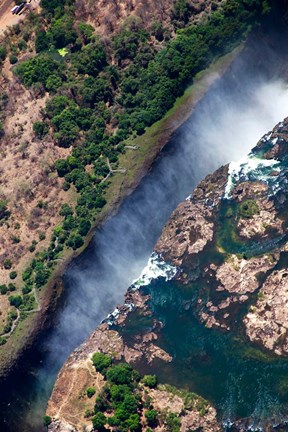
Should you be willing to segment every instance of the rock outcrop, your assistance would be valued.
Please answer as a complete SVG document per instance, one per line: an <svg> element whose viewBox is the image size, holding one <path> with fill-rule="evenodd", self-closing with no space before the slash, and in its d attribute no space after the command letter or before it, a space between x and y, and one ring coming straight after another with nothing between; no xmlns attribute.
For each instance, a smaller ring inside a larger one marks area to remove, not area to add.
<svg viewBox="0 0 288 432"><path fill-rule="evenodd" d="M288 238L287 234L288 218L288 118L270 133L264 136L248 156L221 168L201 182L192 195L179 205L164 228L148 266L156 279L167 280L174 279L174 289L190 289L193 294L190 298L186 292L181 308L192 312L207 328L218 328L222 331L239 333L246 344L256 344L276 355L283 356L288 355ZM171 301L168 287L164 295L153 289L153 277L147 277L147 272L128 290L124 305L118 307L96 330L87 341L70 356L60 373L50 400L47 412L54 420L48 430L61 432L68 431L90 430L89 421L84 416L84 406L89 408L89 402L80 397L92 381L99 392L103 384L103 377L93 369L91 358L93 353L99 351L110 355L117 361L125 361L135 367L146 368L142 365L158 364L165 369L174 363L173 349L164 350L162 338L166 320L160 314L156 314L154 297L158 295L158 305ZM171 389L159 387L148 392L156 410L174 412L180 418L180 431L218 431L222 430L216 419L216 410L208 404L202 413L195 405L186 406L181 392L171 394ZM236 430L246 430L241 421L235 424ZM166 430L161 421L155 430ZM270 424L267 431L274 428Z"/></svg>

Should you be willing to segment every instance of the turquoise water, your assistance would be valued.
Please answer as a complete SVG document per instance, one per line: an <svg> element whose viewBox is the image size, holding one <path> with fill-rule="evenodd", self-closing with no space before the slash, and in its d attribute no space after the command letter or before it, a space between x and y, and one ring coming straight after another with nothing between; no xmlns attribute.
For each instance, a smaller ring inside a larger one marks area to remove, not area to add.
<svg viewBox="0 0 288 432"><path fill-rule="evenodd" d="M218 408L220 417L224 422L249 417L251 422L260 426L267 421L272 424L288 416L288 359L281 359L250 344L246 339L241 324L241 313L235 315L235 326L239 331L230 333L207 328L197 320L197 289L195 285L185 286L169 281L158 280L153 282L148 286L142 289L145 294L151 294L150 306L153 313L153 319L161 321L164 325L159 334L157 344L173 357L172 363L165 363L159 360L149 366L144 363L137 365L144 373L156 373L161 381L196 392L211 402ZM124 328L118 329L128 344L132 344L135 336L152 328L152 317L144 317L139 320L139 313L135 312L126 323Z"/></svg>
<svg viewBox="0 0 288 432"><path fill-rule="evenodd" d="M162 278L154 279L149 285L139 288L143 294L150 295L149 306L151 310L151 316L142 316L140 311L136 309L129 315L124 327L117 327L128 345L132 346L138 336L152 330L155 323L160 322L156 329L158 336L157 344L173 357L172 363L168 363L158 360L149 365L143 361L136 366L144 373L156 373L160 381L195 392L207 399L216 407L223 425L232 423L239 419L245 419L245 430L271 430L272 425L276 425L288 419L288 358L280 358L248 341L242 321L250 306L257 301L257 292L249 294L249 298L244 304L236 303L229 307L230 316L228 323L231 331L206 328L199 320L200 311L207 312L206 303L211 300L215 306L227 298L229 293L216 291L217 283L214 273L206 271L209 264L221 265L232 253L247 258L276 251L287 241L287 235L271 231L268 237L259 236L249 240L241 238L237 232L237 222L239 218L239 204L230 199L223 199L218 210L214 212L215 223L214 230L214 239L197 256L187 257L182 266L192 282L185 285L175 281L166 281ZM281 172L277 179L265 174L268 187L275 186L277 180L281 187L280 193L287 195L287 157L281 161ZM286 220L285 229L287 225L287 205L285 200L281 203L276 196L275 203L279 216ZM282 252L275 269L288 268L288 252ZM218 321L223 322L223 310L214 314ZM258 168L256 179L251 172L249 180L257 180L262 173ZM259 282L263 281L272 269L268 273L259 275ZM288 430L287 426L280 430Z"/></svg>

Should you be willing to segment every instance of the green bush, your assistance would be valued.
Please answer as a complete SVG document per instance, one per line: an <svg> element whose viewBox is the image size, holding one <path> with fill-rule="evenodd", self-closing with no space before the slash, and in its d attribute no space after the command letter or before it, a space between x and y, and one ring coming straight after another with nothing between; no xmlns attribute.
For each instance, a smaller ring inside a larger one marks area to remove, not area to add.
<svg viewBox="0 0 288 432"><path fill-rule="evenodd" d="M39 240L42 241L46 239L46 235L45 232L41 231L40 230L38 234L39 236Z"/></svg>
<svg viewBox="0 0 288 432"><path fill-rule="evenodd" d="M42 138L46 135L47 135L49 131L49 127L47 123L42 121L36 121L33 125L33 130L35 134L38 138Z"/></svg>
<svg viewBox="0 0 288 432"><path fill-rule="evenodd" d="M92 419L93 428L96 430L100 431L104 430L104 427L106 423L107 422L106 417L103 413L100 412L96 414Z"/></svg>
<svg viewBox="0 0 288 432"><path fill-rule="evenodd" d="M83 246L84 242L83 238L78 234L74 234L76 233L73 234L72 233L67 241L67 246L75 250Z"/></svg>
<svg viewBox="0 0 288 432"><path fill-rule="evenodd" d="M177 415L177 414L171 412L167 414L165 421L166 431L169 432L179 432L180 430L181 422Z"/></svg>
<svg viewBox="0 0 288 432"><path fill-rule="evenodd" d="M17 276L17 272L15 271L11 271L9 274L10 279L12 279L12 280L16 278Z"/></svg>
<svg viewBox="0 0 288 432"><path fill-rule="evenodd" d="M145 412L145 417L149 426L154 427L152 426L156 426L157 422L157 417L158 413L157 411L153 409L154 410L149 410Z"/></svg>
<svg viewBox="0 0 288 432"><path fill-rule="evenodd" d="M0 221L6 219L10 216L10 212L8 210L7 205L7 201L2 199L0 199Z"/></svg>
<svg viewBox="0 0 288 432"><path fill-rule="evenodd" d="M107 370L106 375L106 379L110 382L116 384L130 384L131 380L132 370L131 366L125 363L121 363L119 364L111 367Z"/></svg>
<svg viewBox="0 0 288 432"><path fill-rule="evenodd" d="M0 286L0 291L2 295L5 295L6 294L8 290L7 285L3 284L1 285Z"/></svg>
<svg viewBox="0 0 288 432"><path fill-rule="evenodd" d="M5 60L7 53L6 48L4 46L0 46L0 60L3 61Z"/></svg>
<svg viewBox="0 0 288 432"><path fill-rule="evenodd" d="M11 259L5 259L3 264L5 269L11 269L12 265L12 263Z"/></svg>
<svg viewBox="0 0 288 432"><path fill-rule="evenodd" d="M240 217L246 218L250 218L254 215L257 214L261 213L260 212L257 202L255 200L247 199L249 200L242 201L239 206L239 213Z"/></svg>
<svg viewBox="0 0 288 432"><path fill-rule="evenodd" d="M19 308L20 305L21 307L22 301L23 301L21 296L19 295L14 295L16 296L11 296L9 297L9 301L11 306L16 306L14 307Z"/></svg>
<svg viewBox="0 0 288 432"><path fill-rule="evenodd" d="M26 286L22 288L22 291L23 295L25 294L29 294L32 290L32 288L30 286L26 285Z"/></svg>
<svg viewBox="0 0 288 432"><path fill-rule="evenodd" d="M96 393L96 391L94 387L93 387L88 387L86 391L86 393L89 399L90 398Z"/></svg>
<svg viewBox="0 0 288 432"><path fill-rule="evenodd" d="M13 283L9 283L8 285L8 289L11 293L12 292L16 291L16 285Z"/></svg>
<svg viewBox="0 0 288 432"><path fill-rule="evenodd" d="M61 76L61 70L62 68L58 62L51 57L43 54L32 58L18 65L14 70L15 74L19 76L23 82L26 87L30 87L36 83L40 83L46 86L46 83L49 77L56 74Z"/></svg>
<svg viewBox="0 0 288 432"><path fill-rule="evenodd" d="M0 346L1 346L5 344L6 344L7 340L4 338L0 336Z"/></svg>
<svg viewBox="0 0 288 432"><path fill-rule="evenodd" d="M43 417L43 422L44 426L48 427L51 423L52 421L51 417L46 415Z"/></svg>
<svg viewBox="0 0 288 432"><path fill-rule="evenodd" d="M112 400L114 402L123 402L125 396L131 394L131 388L127 385L120 385L112 384L110 388L111 401Z"/></svg>
<svg viewBox="0 0 288 432"><path fill-rule="evenodd" d="M110 367L112 363L112 361L111 357L103 353L99 352L95 353L94 353L92 357L92 361L95 367L96 371L102 373L107 370L106 369Z"/></svg>
<svg viewBox="0 0 288 432"><path fill-rule="evenodd" d="M140 416L137 414L131 414L128 419L127 419L125 423L127 427L128 427L131 432L140 432L142 429L140 421Z"/></svg>
<svg viewBox="0 0 288 432"><path fill-rule="evenodd" d="M143 384L148 387L151 388L155 388L157 384L157 379L156 375L145 375L142 379Z"/></svg>
<svg viewBox="0 0 288 432"><path fill-rule="evenodd" d="M18 61L17 55L16 57L14 54L11 54L9 57L10 64L16 64Z"/></svg>

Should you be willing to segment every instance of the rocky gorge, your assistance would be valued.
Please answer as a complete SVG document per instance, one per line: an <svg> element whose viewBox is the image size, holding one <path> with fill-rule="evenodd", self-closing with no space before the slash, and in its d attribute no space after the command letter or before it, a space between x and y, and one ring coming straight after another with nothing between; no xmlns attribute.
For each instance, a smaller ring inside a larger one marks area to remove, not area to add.
<svg viewBox="0 0 288 432"><path fill-rule="evenodd" d="M167 425L167 413L176 413L180 421L179 430L204 431L232 430L243 431L250 429L270 431L283 426L287 417L287 317L288 293L287 250L287 216L288 118L261 139L255 148L245 157L221 168L204 179L187 199L177 207L164 228L146 268L127 292L124 305L120 305L69 358L61 370L48 405L47 415L53 420L49 427L51 431L69 431L92 430L91 415L87 415L87 408L93 409L93 401L85 395L86 387L93 385L99 395L105 385L105 376L96 370L91 359L96 351L110 356L116 364L124 361L140 372L157 374L160 384L154 389L141 387L139 391L149 397L154 408L158 413L158 422L154 430L170 430ZM234 369L238 373L243 364L247 370L241 371L243 383L235 382ZM193 396L194 403L187 404L187 392ZM143 416L141 420L142 430L149 430ZM239 396L233 395L233 385ZM112 426L105 426L112 430L117 430ZM259 391L261 401L259 409Z"/></svg>

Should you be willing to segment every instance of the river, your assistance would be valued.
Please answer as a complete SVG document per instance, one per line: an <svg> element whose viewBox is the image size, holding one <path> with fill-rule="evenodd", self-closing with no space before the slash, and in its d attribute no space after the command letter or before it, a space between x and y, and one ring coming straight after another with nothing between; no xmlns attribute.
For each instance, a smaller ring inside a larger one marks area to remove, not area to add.
<svg viewBox="0 0 288 432"><path fill-rule="evenodd" d="M0 432L39 432L46 430L42 426L42 417L58 371L71 351L87 338L89 334L123 298L126 289L141 272L166 221L174 208L188 195L203 177L221 165L242 156L254 146L260 137L288 114L288 92L282 81L276 76L284 59L279 46L276 53L261 37L249 40L245 48L231 67L209 90L206 95L198 104L192 115L176 132L137 189L124 201L116 215L110 218L95 234L86 251L69 266L63 278L65 289L53 328L41 335L37 343L24 357L20 368L0 385Z"/></svg>

